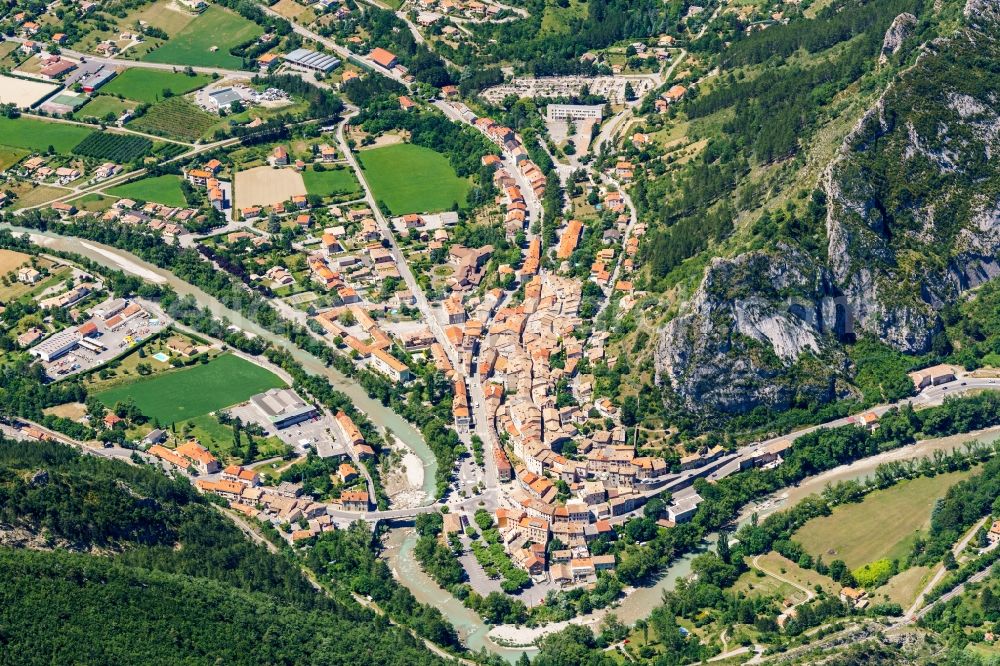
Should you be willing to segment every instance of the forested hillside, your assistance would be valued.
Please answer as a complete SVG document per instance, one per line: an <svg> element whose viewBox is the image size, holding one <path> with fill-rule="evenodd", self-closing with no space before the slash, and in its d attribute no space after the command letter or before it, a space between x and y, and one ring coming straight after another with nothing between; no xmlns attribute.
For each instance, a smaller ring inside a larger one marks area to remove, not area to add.
<svg viewBox="0 0 1000 666"><path fill-rule="evenodd" d="M342 590L335 599L316 591L290 559L251 542L185 480L172 480L155 469L81 455L64 446L51 443L20 443L0 439L0 543L0 605L0 664L164 664L168 663L287 664L442 664L408 633L353 602ZM30 545L33 549L11 548L10 544Z"/></svg>
<svg viewBox="0 0 1000 666"><path fill-rule="evenodd" d="M841 9L735 41L720 59L734 69L681 108L691 122L714 115L723 119L720 133L712 135L701 157L670 178L637 184L637 197L661 223L646 250L654 289L673 289L705 264L698 287L662 329L654 357L657 376L684 410L763 417L766 409L815 411L824 404L847 399L859 404L896 399L907 393L904 371L937 361L962 361L946 330L958 320L946 311L963 293L1000 273L997 263L1000 181L994 156L1000 144L995 81L1000 52L994 3L938 4L896 1L864 4L842 3ZM821 171L814 168L834 130L848 119L859 92L873 100ZM753 77L754 65L767 58L769 65Z"/></svg>

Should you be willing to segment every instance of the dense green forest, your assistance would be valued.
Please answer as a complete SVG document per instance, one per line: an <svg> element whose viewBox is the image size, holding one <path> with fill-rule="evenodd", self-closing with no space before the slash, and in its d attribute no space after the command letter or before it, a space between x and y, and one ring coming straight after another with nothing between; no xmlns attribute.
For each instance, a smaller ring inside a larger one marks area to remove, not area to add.
<svg viewBox="0 0 1000 666"><path fill-rule="evenodd" d="M481 53L469 44L464 44L457 49L448 49L449 58L463 65L490 65L507 60L516 62L519 71L537 76L564 74L593 73L593 65L581 62L579 58L588 50L604 48L621 40L648 37L677 31L677 26L688 4L682 0L672 0L666 3L659 0L587 0L582 11L566 12L565 25L557 30L543 28L545 13L558 13L570 6L568 2L558 3L559 8L547 7L545 0L532 0L524 4L531 17L527 19L503 23L469 24L476 36L475 42L483 47Z"/></svg>
<svg viewBox="0 0 1000 666"><path fill-rule="evenodd" d="M54 443L22 443L0 439L0 530L20 529L36 535L41 546L61 544L58 552L0 549L0 625L1 663L34 664L69 663L345 663L442 664L405 631L351 601L337 581L331 581L335 598L315 590L290 557L253 543L184 479L170 479L157 468L95 458Z"/></svg>
<svg viewBox="0 0 1000 666"><path fill-rule="evenodd" d="M832 108L838 95L874 69L885 31L896 15L904 11L921 15L921 0L897 0L871 3L838 2L825 8L814 19L799 17L787 24L740 36L727 47L709 35L691 48L707 55L721 50L720 61L724 69L703 94L696 88L679 107L679 113L694 126L707 119L720 127L704 132L709 143L699 156L681 168L670 168L669 162L651 161L643 177L637 179L632 196L643 218L656 224L652 235L644 247L644 259L650 266L653 287L687 260L729 237L739 211L754 209L762 203L759 190L761 175L754 167L773 164L794 157L809 147L812 135L838 111ZM826 210L811 208L807 215L791 211L792 222L780 237L769 234L769 225L761 225L762 237L808 238ZM846 42L843 48L830 48ZM800 57L803 50L811 57Z"/></svg>

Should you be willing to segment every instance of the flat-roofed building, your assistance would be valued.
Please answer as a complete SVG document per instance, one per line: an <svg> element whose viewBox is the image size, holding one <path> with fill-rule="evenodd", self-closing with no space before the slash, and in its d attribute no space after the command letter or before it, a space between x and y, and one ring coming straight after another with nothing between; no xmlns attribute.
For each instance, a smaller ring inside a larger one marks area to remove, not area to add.
<svg viewBox="0 0 1000 666"><path fill-rule="evenodd" d="M55 334L51 336L30 350L30 353L45 362L50 362L64 355L78 346L81 337L76 328L70 328Z"/></svg>
<svg viewBox="0 0 1000 666"><path fill-rule="evenodd" d="M305 402L291 389L276 389L252 396L250 401L259 411L263 413L266 420L277 429L283 429L314 417L318 412L314 406Z"/></svg>
<svg viewBox="0 0 1000 666"><path fill-rule="evenodd" d="M243 101L241 97L233 88L226 88L210 93L208 96L213 107L217 110L229 109L234 103Z"/></svg>
<svg viewBox="0 0 1000 666"><path fill-rule="evenodd" d="M554 121L583 120L591 120L600 121L603 117L603 105L598 105L548 104L546 110L547 120Z"/></svg>

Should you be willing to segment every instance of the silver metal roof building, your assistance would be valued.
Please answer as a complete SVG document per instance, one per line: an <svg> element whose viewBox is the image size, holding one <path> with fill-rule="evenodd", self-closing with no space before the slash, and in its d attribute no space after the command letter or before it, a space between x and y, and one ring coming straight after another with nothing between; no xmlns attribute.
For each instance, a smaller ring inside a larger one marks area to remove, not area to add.
<svg viewBox="0 0 1000 666"><path fill-rule="evenodd" d="M293 51L283 56L283 59L293 64L318 71L329 72L335 69L340 65L340 60L332 56L307 49L301 48Z"/></svg>
<svg viewBox="0 0 1000 666"><path fill-rule="evenodd" d="M266 392L255 395L250 400L265 416L274 427L282 429L311 418L317 413L317 408L305 402L292 389L272 389Z"/></svg>
<svg viewBox="0 0 1000 666"><path fill-rule="evenodd" d="M42 361L49 362L67 353L79 345L80 335L76 328L69 328L53 335L30 350L31 354L41 359Z"/></svg>
<svg viewBox="0 0 1000 666"><path fill-rule="evenodd" d="M233 88L226 88L210 93L209 97L218 109L228 108L235 102L241 101L241 97Z"/></svg>

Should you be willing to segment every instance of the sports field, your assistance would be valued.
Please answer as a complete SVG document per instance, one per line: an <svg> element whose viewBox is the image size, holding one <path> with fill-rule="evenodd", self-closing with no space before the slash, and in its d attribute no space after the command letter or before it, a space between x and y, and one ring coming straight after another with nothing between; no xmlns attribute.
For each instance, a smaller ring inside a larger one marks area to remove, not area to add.
<svg viewBox="0 0 1000 666"><path fill-rule="evenodd" d="M241 69L243 64L241 59L230 54L230 49L262 34L262 28L233 12L215 5L210 5L207 10L162 46L145 56L143 60L154 62L232 69Z"/></svg>
<svg viewBox="0 0 1000 666"><path fill-rule="evenodd" d="M58 89L58 85L47 83L31 81L0 75L0 104L13 104L19 108L27 108L32 104Z"/></svg>
<svg viewBox="0 0 1000 666"><path fill-rule="evenodd" d="M261 166L237 172L235 180L235 194L236 202L234 207L238 209L255 206L270 206L287 201L293 196L307 194L307 190L303 180L302 174L290 168L273 168L269 166Z"/></svg>
<svg viewBox="0 0 1000 666"><path fill-rule="evenodd" d="M464 204L471 185L469 180L458 177L446 158L436 151L411 144L397 144L358 152L358 156L366 178L376 199L385 203L394 216L413 212L430 213L453 209Z"/></svg>
<svg viewBox="0 0 1000 666"><path fill-rule="evenodd" d="M943 497L948 488L973 473L966 471L908 480L886 489L869 493L862 502L838 506L828 515L808 521L792 538L802 544L806 551L815 557L821 555L827 563L835 559L842 559L852 570L879 559L904 559L918 533L929 528L931 512L936 500Z"/></svg>
<svg viewBox="0 0 1000 666"><path fill-rule="evenodd" d="M106 391L97 393L96 397L109 407L130 396L144 414L165 424L192 418L245 401L254 394L286 385L281 379L265 369L230 354L225 354L207 363L158 375L132 383L117 386Z"/></svg>
<svg viewBox="0 0 1000 666"><path fill-rule="evenodd" d="M158 203L170 206L179 207L187 205L180 185L181 181L180 177L175 175L163 175L161 176L142 179L112 188L108 190L109 194L119 197Z"/></svg>
<svg viewBox="0 0 1000 666"><path fill-rule="evenodd" d="M43 121L24 117L12 119L0 115L0 145L32 150L45 151L50 146L54 147L56 152L67 154L86 137L92 133L91 129L77 125Z"/></svg>
<svg viewBox="0 0 1000 666"><path fill-rule="evenodd" d="M198 74L191 76L178 72L134 68L125 71L101 88L101 92L112 95L117 95L140 102L154 103L165 98L164 91L168 90L174 95L181 95L192 91L204 86L213 79L208 75Z"/></svg>
<svg viewBox="0 0 1000 666"><path fill-rule="evenodd" d="M330 169L320 172L314 171L312 167L302 173L302 177L309 194L313 194L323 197L353 193L361 191L360 185L351 170L346 168Z"/></svg>

